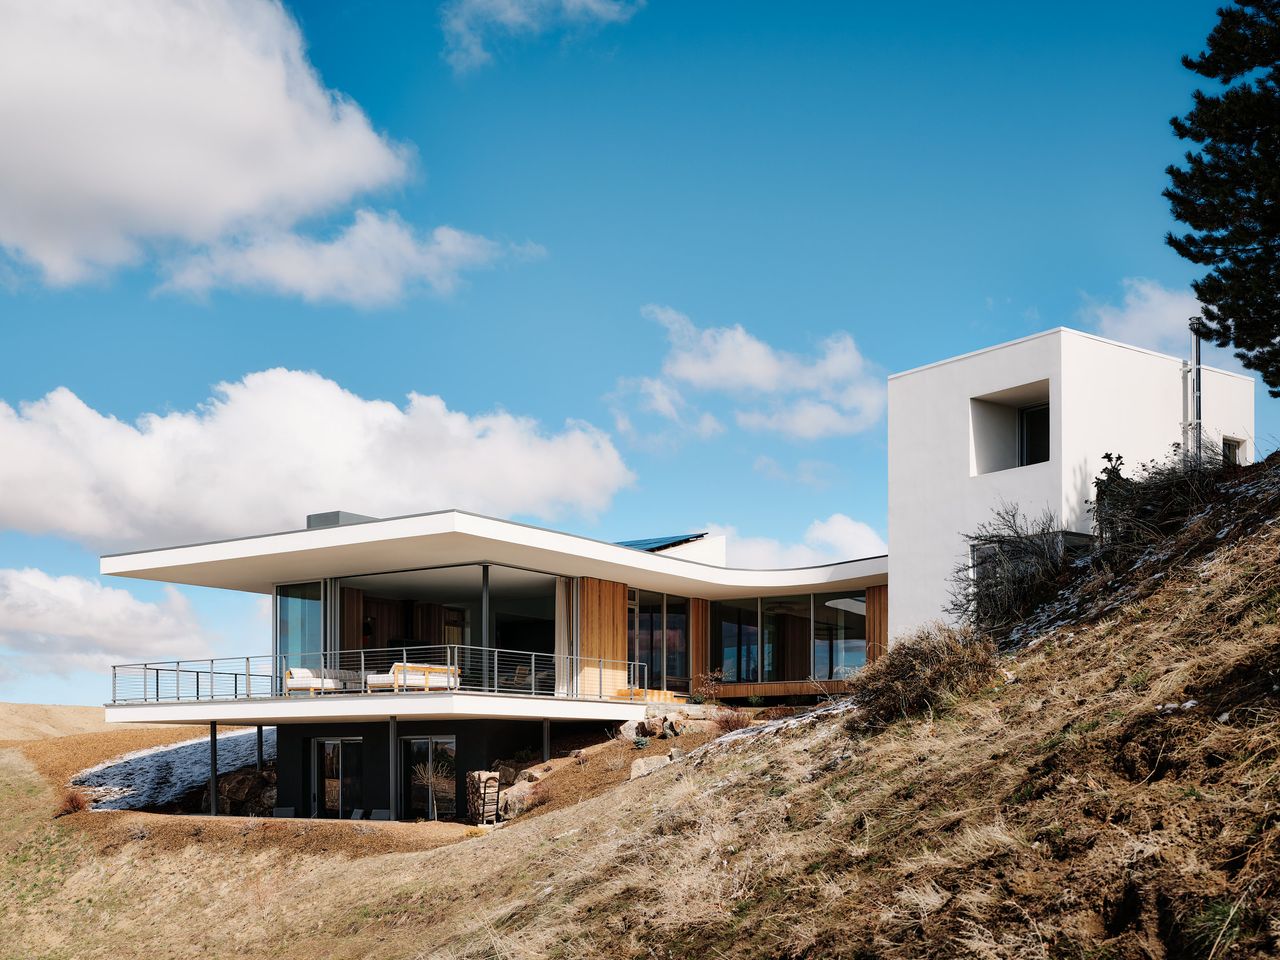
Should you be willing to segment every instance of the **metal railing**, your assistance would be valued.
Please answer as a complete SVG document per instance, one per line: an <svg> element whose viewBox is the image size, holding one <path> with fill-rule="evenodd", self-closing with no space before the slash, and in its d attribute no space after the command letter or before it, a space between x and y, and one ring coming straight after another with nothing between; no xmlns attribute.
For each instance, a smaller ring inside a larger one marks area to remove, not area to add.
<svg viewBox="0 0 1280 960"><path fill-rule="evenodd" d="M458 691L541 697L566 697L613 700L645 700L648 680L646 663L456 645L404 646L354 651L180 660L113 665L111 703L175 702L256 699L343 694L387 695Z"/></svg>

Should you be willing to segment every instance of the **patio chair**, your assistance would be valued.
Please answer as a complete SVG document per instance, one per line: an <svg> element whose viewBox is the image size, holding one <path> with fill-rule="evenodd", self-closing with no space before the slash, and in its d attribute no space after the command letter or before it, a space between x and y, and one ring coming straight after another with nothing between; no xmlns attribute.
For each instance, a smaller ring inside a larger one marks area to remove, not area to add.
<svg viewBox="0 0 1280 960"><path fill-rule="evenodd" d="M306 692L313 696L318 693L345 691L358 686L361 676L358 671L293 667L285 671L284 678L285 693Z"/></svg>

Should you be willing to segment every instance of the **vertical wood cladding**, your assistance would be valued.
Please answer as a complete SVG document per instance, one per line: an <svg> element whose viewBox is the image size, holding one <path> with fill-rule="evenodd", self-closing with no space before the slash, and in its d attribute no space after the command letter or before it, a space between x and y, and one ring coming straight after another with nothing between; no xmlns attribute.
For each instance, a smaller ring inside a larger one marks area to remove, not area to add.
<svg viewBox="0 0 1280 960"><path fill-rule="evenodd" d="M869 586L866 590L867 602L867 659L871 662L888 651L888 585Z"/></svg>
<svg viewBox="0 0 1280 960"><path fill-rule="evenodd" d="M690 675L695 686L699 677L709 672L710 641L709 620L710 601L700 598L690 598L689 629Z"/></svg>
<svg viewBox="0 0 1280 960"><path fill-rule="evenodd" d="M344 651L360 650L362 645L363 599L363 591L356 588L343 587L340 591L340 601L339 650Z"/></svg>
<svg viewBox="0 0 1280 960"><path fill-rule="evenodd" d="M627 687L626 662L627 658L627 589L624 583L582 577L579 581L579 654L581 658L578 689L582 696L613 695Z"/></svg>

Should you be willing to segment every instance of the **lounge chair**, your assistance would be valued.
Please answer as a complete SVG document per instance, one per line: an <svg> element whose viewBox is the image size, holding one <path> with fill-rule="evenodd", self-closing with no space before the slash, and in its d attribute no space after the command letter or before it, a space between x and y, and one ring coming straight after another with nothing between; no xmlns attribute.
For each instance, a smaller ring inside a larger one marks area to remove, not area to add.
<svg viewBox="0 0 1280 960"><path fill-rule="evenodd" d="M438 664L395 663L387 673L370 674L365 678L369 691L388 690L399 692L406 690L415 690L420 691L457 689L458 683L458 667Z"/></svg>
<svg viewBox="0 0 1280 960"><path fill-rule="evenodd" d="M319 669L294 667L287 670L284 675L285 693L304 692L311 694L342 691L357 688L361 679L361 674L356 671L332 669Z"/></svg>

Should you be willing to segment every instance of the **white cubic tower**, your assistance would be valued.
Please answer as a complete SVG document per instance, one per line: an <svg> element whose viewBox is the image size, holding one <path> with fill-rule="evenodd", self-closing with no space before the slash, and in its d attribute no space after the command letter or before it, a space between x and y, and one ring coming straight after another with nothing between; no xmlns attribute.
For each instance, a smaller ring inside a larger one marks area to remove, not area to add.
<svg viewBox="0 0 1280 960"><path fill-rule="evenodd" d="M1087 534L1093 529L1089 501L1106 452L1121 455L1130 467L1169 455L1174 444L1186 444L1194 418L1193 379L1187 361L1066 328L1060 328L890 376L888 390L889 640L926 622L945 618L951 575L967 550L962 536L987 520L1001 503L1017 504L1031 518L1047 509L1060 519L1063 531ZM1254 379L1204 366L1202 370L1202 430L1205 444L1222 447L1240 463L1250 462L1254 454Z"/></svg>

